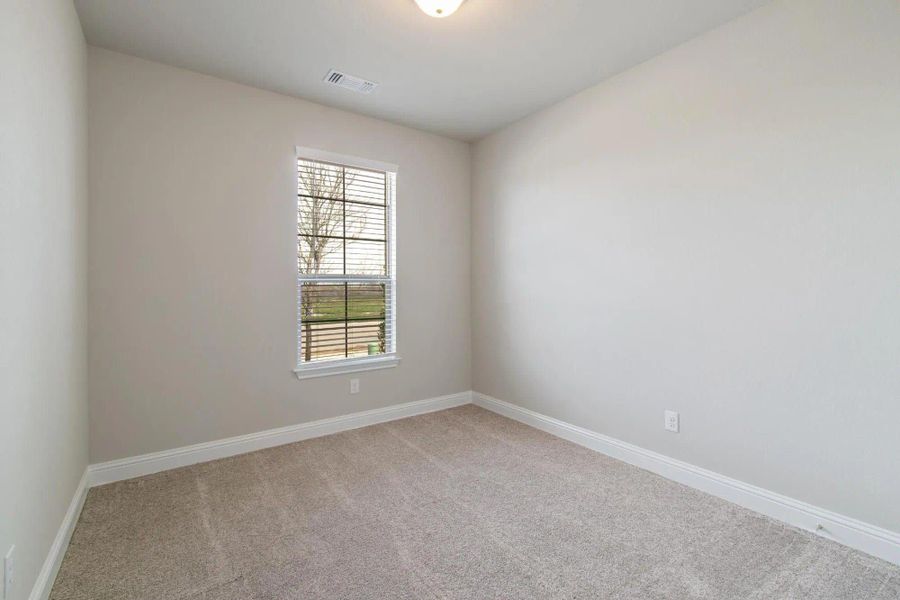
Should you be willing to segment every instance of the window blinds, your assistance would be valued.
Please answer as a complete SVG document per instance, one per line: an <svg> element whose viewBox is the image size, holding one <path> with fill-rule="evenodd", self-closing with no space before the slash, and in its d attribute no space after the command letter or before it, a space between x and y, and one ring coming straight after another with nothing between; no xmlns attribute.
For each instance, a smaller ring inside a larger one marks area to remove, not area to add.
<svg viewBox="0 0 900 600"><path fill-rule="evenodd" d="M395 301L394 202L395 173L361 168L298 157L297 234L298 281L298 366L336 360L389 355L396 353Z"/></svg>

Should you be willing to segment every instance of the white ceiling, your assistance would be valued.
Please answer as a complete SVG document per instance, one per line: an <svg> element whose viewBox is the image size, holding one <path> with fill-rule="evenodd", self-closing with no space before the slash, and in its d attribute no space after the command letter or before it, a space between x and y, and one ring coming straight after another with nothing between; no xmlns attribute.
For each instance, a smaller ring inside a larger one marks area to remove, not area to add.
<svg viewBox="0 0 900 600"><path fill-rule="evenodd" d="M624 70L767 2L767 0L467 0L455 15L442 19L428 17L410 0L75 0L88 42L99 46L466 140L475 139ZM372 95L362 95L322 83L322 78L332 68L381 83Z"/></svg>

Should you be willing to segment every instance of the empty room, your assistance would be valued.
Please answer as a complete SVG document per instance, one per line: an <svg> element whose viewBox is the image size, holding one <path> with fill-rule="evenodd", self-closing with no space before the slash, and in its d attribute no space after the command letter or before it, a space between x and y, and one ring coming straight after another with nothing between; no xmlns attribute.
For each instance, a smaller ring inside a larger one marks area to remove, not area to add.
<svg viewBox="0 0 900 600"><path fill-rule="evenodd" d="M900 600L900 1L881 0L0 0L0 560L0 600L308 600L319 599Z"/></svg>

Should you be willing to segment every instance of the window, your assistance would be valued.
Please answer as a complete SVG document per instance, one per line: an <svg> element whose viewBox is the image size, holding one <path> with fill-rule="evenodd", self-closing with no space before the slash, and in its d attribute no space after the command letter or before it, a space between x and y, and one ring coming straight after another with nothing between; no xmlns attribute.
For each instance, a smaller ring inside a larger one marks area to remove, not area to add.
<svg viewBox="0 0 900 600"><path fill-rule="evenodd" d="M379 163L312 150L298 148L297 171L298 357L296 373L300 378L395 366L399 360L396 353L395 277L395 195L396 167Z"/></svg>

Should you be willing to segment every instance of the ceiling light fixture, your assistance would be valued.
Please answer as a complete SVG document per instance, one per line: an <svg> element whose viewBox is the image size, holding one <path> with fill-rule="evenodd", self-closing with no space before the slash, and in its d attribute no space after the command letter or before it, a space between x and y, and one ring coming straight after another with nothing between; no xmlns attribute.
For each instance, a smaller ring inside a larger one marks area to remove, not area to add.
<svg viewBox="0 0 900 600"><path fill-rule="evenodd" d="M423 12L430 16L440 18L446 17L452 14L457 10L464 0L415 0L416 3Z"/></svg>

